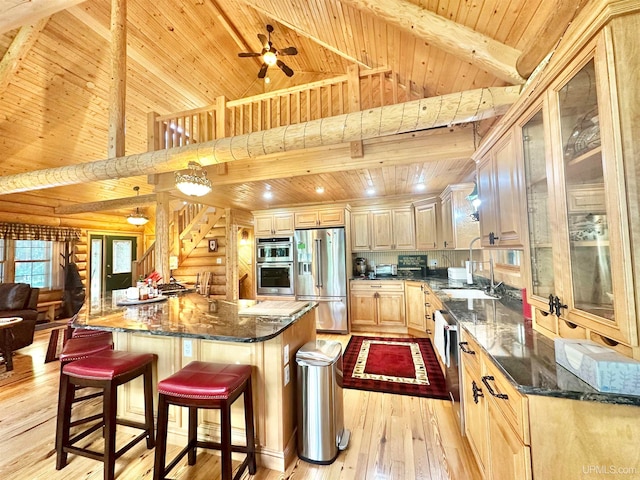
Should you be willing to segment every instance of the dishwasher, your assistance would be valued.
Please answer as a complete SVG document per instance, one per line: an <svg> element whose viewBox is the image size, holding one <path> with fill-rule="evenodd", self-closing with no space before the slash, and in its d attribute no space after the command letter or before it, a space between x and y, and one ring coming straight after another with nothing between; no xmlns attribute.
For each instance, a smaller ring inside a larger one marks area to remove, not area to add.
<svg viewBox="0 0 640 480"><path fill-rule="evenodd" d="M454 414L458 423L461 432L464 436L464 414L461 399L462 374L459 370L459 352L457 324L453 318L445 311L437 310L434 315L435 325L435 334L434 339L435 349L445 365L445 379L447 391L453 407Z"/></svg>

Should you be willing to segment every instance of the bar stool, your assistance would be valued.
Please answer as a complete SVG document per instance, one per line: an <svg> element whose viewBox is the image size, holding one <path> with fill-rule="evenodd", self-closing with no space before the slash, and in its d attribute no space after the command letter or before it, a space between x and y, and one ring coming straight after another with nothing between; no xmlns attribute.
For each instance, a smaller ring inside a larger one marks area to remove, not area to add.
<svg viewBox="0 0 640 480"><path fill-rule="evenodd" d="M67 465L67 454L71 453L102 461L104 465L104 480L114 480L115 460L140 441L146 438L147 448L153 448L155 444L154 436L152 365L156 358L155 354L105 350L63 365L61 372L56 435L56 469L60 470ZM103 390L103 414L91 417L99 422L74 436L70 436L70 427L86 421L71 422L71 409L77 387L95 387ZM142 375L144 382L145 419L143 423L116 418L117 406L117 387ZM74 444L104 426L105 449L100 452L76 446ZM122 448L116 451L116 424L129 426L143 431Z"/></svg>
<svg viewBox="0 0 640 480"><path fill-rule="evenodd" d="M159 382L158 387L158 426L153 480L165 480L166 476L188 452L188 465L195 465L197 447L221 450L222 480L232 480L232 469L231 452L245 452L246 456L234 478L238 480L247 466L251 475L256 474L255 444L251 380L251 365L222 364L194 361L173 375ZM189 408L188 435L188 445L165 468L169 404ZM220 410L221 426L221 442L205 441L197 441L197 416L199 408ZM245 428L246 432L246 446L231 445L231 404L244 393Z"/></svg>

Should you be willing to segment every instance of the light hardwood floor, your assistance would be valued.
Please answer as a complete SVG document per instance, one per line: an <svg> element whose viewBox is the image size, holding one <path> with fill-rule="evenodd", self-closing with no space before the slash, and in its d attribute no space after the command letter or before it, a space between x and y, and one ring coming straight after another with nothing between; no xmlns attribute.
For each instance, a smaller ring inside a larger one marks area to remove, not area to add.
<svg viewBox="0 0 640 480"><path fill-rule="evenodd" d="M255 476L244 474L243 479L268 480L284 479L339 480L387 479L392 480L435 480L446 479L473 480L481 478L465 439L459 435L449 402L422 398L344 389L345 427L353 432L348 449L330 466L317 466L298 460L283 473L260 468ZM34 344L18 352L14 358L15 369L10 376L4 375L4 367L0 367L0 480L54 480L103 479L102 463L69 454L69 464L61 471L55 471L54 437L59 373L59 362L43 363L50 331L37 332ZM153 450L147 450L142 442L116 461L116 473L118 480L147 480L153 478ZM199 450L197 466L188 468L185 461L172 472L172 478L179 480L219 480L219 457L214 453ZM318 335L322 338L337 340L346 345L349 336ZM100 445L102 437L98 434L85 440ZM168 459L181 448L176 446L169 446ZM128 431L123 431L117 442L125 444Z"/></svg>

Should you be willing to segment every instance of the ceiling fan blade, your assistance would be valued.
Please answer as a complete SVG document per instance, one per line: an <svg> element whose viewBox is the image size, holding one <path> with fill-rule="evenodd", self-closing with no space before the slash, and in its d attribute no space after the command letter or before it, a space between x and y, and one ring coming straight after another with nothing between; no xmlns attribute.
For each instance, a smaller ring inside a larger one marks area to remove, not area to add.
<svg viewBox="0 0 640 480"><path fill-rule="evenodd" d="M268 42L267 37L263 34L257 34L257 36L260 41L263 48L266 48L268 44Z"/></svg>
<svg viewBox="0 0 640 480"><path fill-rule="evenodd" d="M294 73L292 69L285 64L285 63L280 60L277 60L277 64L280 69L289 77L293 76Z"/></svg>
<svg viewBox="0 0 640 480"><path fill-rule="evenodd" d="M284 55L297 55L298 53L297 48L292 46L281 50L279 50L279 54Z"/></svg>
<svg viewBox="0 0 640 480"><path fill-rule="evenodd" d="M266 74L268 68L268 65L265 63L263 63L258 74L258 78L263 78L267 75Z"/></svg>
<svg viewBox="0 0 640 480"><path fill-rule="evenodd" d="M257 57L261 56L261 53L251 52L242 52L237 54L240 57Z"/></svg>

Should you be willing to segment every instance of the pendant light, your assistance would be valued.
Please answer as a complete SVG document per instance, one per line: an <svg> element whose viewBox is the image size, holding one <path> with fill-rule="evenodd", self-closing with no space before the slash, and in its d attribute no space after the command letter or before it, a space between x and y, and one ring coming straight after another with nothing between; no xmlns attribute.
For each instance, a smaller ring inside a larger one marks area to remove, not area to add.
<svg viewBox="0 0 640 480"><path fill-rule="evenodd" d="M150 220L144 213L140 212L139 207L137 207L134 213L130 214L127 218L128 223L133 225L140 226L144 225ZM134 186L133 189L136 193L136 197L139 196L139 192L140 186Z"/></svg>
<svg viewBox="0 0 640 480"><path fill-rule="evenodd" d="M188 164L189 171L186 173L175 172L175 185L180 191L186 195L199 197L205 195L211 191L212 187L211 182L206 176L206 172L198 162L190 161Z"/></svg>

